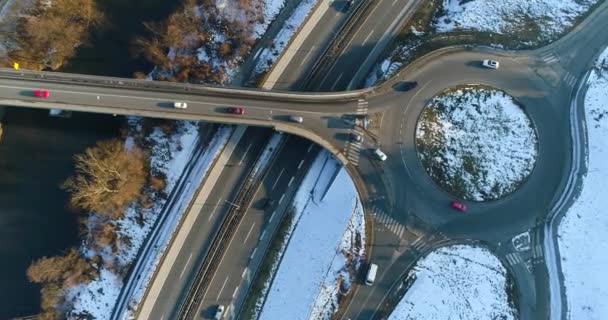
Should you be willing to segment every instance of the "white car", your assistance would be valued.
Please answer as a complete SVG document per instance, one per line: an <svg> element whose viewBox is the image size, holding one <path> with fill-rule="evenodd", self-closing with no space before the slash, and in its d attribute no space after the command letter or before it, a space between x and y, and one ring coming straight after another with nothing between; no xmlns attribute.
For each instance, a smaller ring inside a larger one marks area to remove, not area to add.
<svg viewBox="0 0 608 320"><path fill-rule="evenodd" d="M376 156L378 160L382 161L386 161L387 159L387 155L378 148L376 148L373 152L375 156Z"/></svg>
<svg viewBox="0 0 608 320"><path fill-rule="evenodd" d="M486 68L494 69L498 69L499 67L499 63L498 61L486 59L487 60L483 60L482 65Z"/></svg>
<svg viewBox="0 0 608 320"><path fill-rule="evenodd" d="M289 121L297 123L302 123L303 121L303 117L299 116L298 116L293 115L289 116Z"/></svg>
<svg viewBox="0 0 608 320"><path fill-rule="evenodd" d="M222 318L225 307L223 305L219 305L216 311L214 318L214 320L220 320Z"/></svg>
<svg viewBox="0 0 608 320"><path fill-rule="evenodd" d="M174 102L173 107L174 105L174 108L182 109L186 109L187 107L187 103L183 102Z"/></svg>

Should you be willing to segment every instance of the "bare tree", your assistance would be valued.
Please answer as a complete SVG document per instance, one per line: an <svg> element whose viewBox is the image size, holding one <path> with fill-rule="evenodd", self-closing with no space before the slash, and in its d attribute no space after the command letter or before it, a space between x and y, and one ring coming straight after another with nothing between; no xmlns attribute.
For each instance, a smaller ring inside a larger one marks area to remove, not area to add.
<svg viewBox="0 0 608 320"><path fill-rule="evenodd" d="M62 184L62 188L70 193L70 203L73 207L83 210L93 212L99 215L108 217L112 219L117 219L121 217L126 206L133 201L138 200L142 194L142 188L147 177L145 163L145 156L142 150L135 146L126 149L123 141L116 139L98 142L94 147L87 148L84 153L74 156L76 172Z"/></svg>
<svg viewBox="0 0 608 320"><path fill-rule="evenodd" d="M71 249L66 255L47 258L43 257L35 261L28 267L27 272L28 279L32 282L39 283L57 283L66 286L73 286L82 283L87 283L93 280L98 275L97 271L88 260L83 257L76 249Z"/></svg>

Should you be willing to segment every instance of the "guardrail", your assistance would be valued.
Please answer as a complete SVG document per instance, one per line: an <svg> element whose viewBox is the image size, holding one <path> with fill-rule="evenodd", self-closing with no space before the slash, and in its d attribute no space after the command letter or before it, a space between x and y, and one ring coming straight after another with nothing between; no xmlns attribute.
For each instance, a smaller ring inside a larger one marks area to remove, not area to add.
<svg viewBox="0 0 608 320"><path fill-rule="evenodd" d="M184 193L190 184L189 180L196 164L204 154L206 149L199 139L197 138L193 153L186 167L180 176L163 207L160 215L154 224L151 230L141 246L133 265L129 271L129 275L126 279L125 284L120 293L111 315L111 319L121 319L124 315L125 309L129 308L129 303L138 280L146 275L144 270L154 262L149 260L158 257L152 254L157 248L158 242L162 234L162 228L167 226L166 222L169 217L171 210ZM157 269L153 274L152 279L156 276ZM159 255L164 256L167 252L163 252ZM206 175L202 180L206 180Z"/></svg>
<svg viewBox="0 0 608 320"><path fill-rule="evenodd" d="M186 297L179 308L178 320L195 319L197 310L222 258L226 248L232 238L257 191L257 184L264 179L271 165L276 158L279 152L276 151L261 174L257 174L253 172L254 166L248 171L247 178L241 187L237 197L234 202L238 207L232 206L229 212L223 221L219 231L217 233L205 258L194 279L193 284ZM280 150L285 143L285 139L277 149Z"/></svg>
<svg viewBox="0 0 608 320"><path fill-rule="evenodd" d="M132 89L158 91L174 93L203 95L258 100L274 100L298 102L335 102L355 100L367 93L368 89L337 93L333 92L319 93L292 93L284 91L265 91L248 88L233 88L214 86L134 79L62 73L58 72L19 70L0 68L0 79L20 80L77 85L92 87L102 87L118 89Z"/></svg>

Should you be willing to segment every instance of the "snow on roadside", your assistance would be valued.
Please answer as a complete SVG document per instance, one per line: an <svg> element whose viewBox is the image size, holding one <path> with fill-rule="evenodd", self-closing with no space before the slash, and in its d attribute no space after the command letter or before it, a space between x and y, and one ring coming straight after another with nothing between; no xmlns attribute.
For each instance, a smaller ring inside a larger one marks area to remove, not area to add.
<svg viewBox="0 0 608 320"><path fill-rule="evenodd" d="M70 308L71 318L77 318L84 314L91 315L95 319L108 319L124 284L124 279L114 270L127 268L134 263L140 249L161 213L166 202L166 198L157 198L150 209L138 208L132 206L127 209L124 216L116 223L119 227L117 232L119 240L118 253L111 253L116 264L110 268L104 265L100 269L100 277L86 285L81 285L71 288L66 295L66 299ZM166 185L165 192L169 194L187 165L197 145L199 133L197 122L179 121L177 131L169 135L157 128L146 138L152 145L150 163L154 172L161 173L166 176ZM140 297L150 276L170 236L194 191L191 187L180 199L182 205L175 205L176 210L170 213L170 217L163 226L165 232L160 238L159 244L154 256L150 257L152 263L145 269L144 276L139 279L139 287L134 294L137 301ZM202 167L197 172L199 180L203 177L216 155L222 148L231 132L231 128L226 127L219 129L212 141L207 148L201 162ZM141 130L141 118L133 117L128 120L134 133ZM88 248L81 248L89 257L95 253L106 256L111 255L106 252L93 252ZM127 137L126 147L133 142L133 137ZM195 176L192 182L198 181Z"/></svg>
<svg viewBox="0 0 608 320"><path fill-rule="evenodd" d="M263 14L264 18L262 23L257 23L254 27L255 33L258 38L262 37L266 31L269 25L276 17L284 6L286 0L264 0L264 10Z"/></svg>
<svg viewBox="0 0 608 320"><path fill-rule="evenodd" d="M418 21L423 29L429 27L426 33L418 31L413 25L410 30L410 35L391 52L387 58L383 60L374 67L366 79L365 87L371 87L392 77L403 65L411 62L412 56L420 46L429 41L437 35L441 38L441 33L456 31L469 31L492 32L500 34L512 35L521 39L520 44L524 46L532 46L541 41L549 41L554 40L573 26L577 19L591 8L598 0L456 0L442 0L443 10L439 10L432 21L422 20ZM493 43L492 46L502 47L502 43Z"/></svg>
<svg viewBox="0 0 608 320"><path fill-rule="evenodd" d="M326 190L329 180L321 177L335 174L335 160L324 150L316 159L294 198L294 218L289 230L288 240L283 245L283 253L276 274L268 291L259 319L278 319L288 315L292 319L316 319L319 312L337 299L338 285L335 280L343 273L346 283L351 281L342 270L349 267L345 265L347 253L362 254L362 247L358 250L352 241L357 233L363 235L363 228L361 206L353 184L345 170L340 168L323 201L318 201L312 195L317 187ZM353 258L356 262L360 258Z"/></svg>
<svg viewBox="0 0 608 320"><path fill-rule="evenodd" d="M340 253L335 256L322 284L312 309L310 319L321 320L329 320L335 311L337 311L342 294L348 292L352 284L352 276L359 270L365 251L364 215L363 208L358 198L357 200L356 207L348 223L347 229L343 236L338 251Z"/></svg>
<svg viewBox="0 0 608 320"><path fill-rule="evenodd" d="M255 177L260 169L267 167L268 163L277 152L277 148L280 144L285 138L284 134L280 132L275 132L266 145L266 146L256 163L252 171L252 176Z"/></svg>
<svg viewBox="0 0 608 320"><path fill-rule="evenodd" d="M588 158L587 171L583 179L581 193L565 215L558 228L558 242L567 301L568 311L567 319L608 319L608 280L604 268L608 265L606 233L608 229L608 217L605 213L608 203L608 199L604 194L605 186L608 179L608 114L608 49L599 57L596 69L590 74L585 101L585 121L587 125L588 145Z"/></svg>
<svg viewBox="0 0 608 320"><path fill-rule="evenodd" d="M455 0L443 0L444 14L436 18L435 25L438 32L446 32L458 29L465 29L492 32L502 34L511 34L525 31L529 29L539 28L538 34L539 40L548 40L556 37L574 24L577 17L581 15L592 7L599 0L473 0L469 1Z"/></svg>
<svg viewBox="0 0 608 320"><path fill-rule="evenodd" d="M319 0L302 0L291 16L286 21L277 35L273 40L273 44L271 48L264 48L257 53L259 59L255 67L254 72L256 75L261 74L269 70L288 44L295 33L306 19Z"/></svg>
<svg viewBox="0 0 608 320"><path fill-rule="evenodd" d="M455 245L437 249L421 260L416 265L409 273L406 283L412 283L405 295L391 314L389 320L457 319L461 320L498 319L507 320L516 318L516 312L508 301L506 270L498 259L488 249L464 245Z"/></svg>

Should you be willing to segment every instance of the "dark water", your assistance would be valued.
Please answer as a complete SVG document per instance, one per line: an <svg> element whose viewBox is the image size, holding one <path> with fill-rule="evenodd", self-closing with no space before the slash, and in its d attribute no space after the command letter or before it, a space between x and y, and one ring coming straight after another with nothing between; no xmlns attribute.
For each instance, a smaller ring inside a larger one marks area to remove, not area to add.
<svg viewBox="0 0 608 320"><path fill-rule="evenodd" d="M76 56L70 60L69 64L63 67L61 71L65 72L108 76L131 77L135 71L149 72L153 66L140 58L134 58L132 51L132 40L138 36L147 35L143 22L158 21L164 20L171 12L175 10L181 1L177 0L97 0L98 6L105 16L105 23L99 31L92 34L90 45L81 47L77 51Z"/></svg>
<svg viewBox="0 0 608 320"><path fill-rule="evenodd" d="M48 117L48 111L22 108L8 108L3 121L3 133L0 144L0 319L9 319L13 317L36 314L39 310L40 301L39 286L28 283L25 272L32 260L45 256L59 255L68 248L78 245L76 214L65 209L67 194L59 189L59 184L73 172L73 155L79 153L99 140L117 136L119 125L119 118L103 115L76 113L70 118Z"/></svg>

